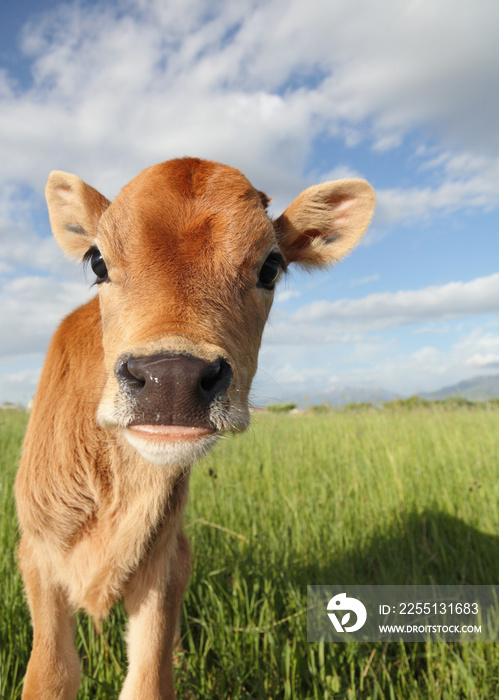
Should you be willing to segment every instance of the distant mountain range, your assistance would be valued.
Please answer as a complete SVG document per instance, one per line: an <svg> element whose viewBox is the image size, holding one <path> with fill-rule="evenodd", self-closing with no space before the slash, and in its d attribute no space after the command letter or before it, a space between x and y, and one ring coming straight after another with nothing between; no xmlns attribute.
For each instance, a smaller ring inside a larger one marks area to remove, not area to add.
<svg viewBox="0 0 499 700"><path fill-rule="evenodd" d="M499 398L499 374L492 376L481 376L466 380L451 386L445 387L435 392L420 394L423 398L432 399L444 399L453 396L460 396L469 400L476 401L481 401L494 398Z"/></svg>
<svg viewBox="0 0 499 700"><path fill-rule="evenodd" d="M351 403L359 403L363 402L377 404L391 401L403 397L379 387L359 387L345 386L326 391L309 393L305 398L291 397L282 400L294 402L301 408L317 405L328 404L334 407L341 407ZM499 397L499 375L492 376L480 376L446 387L434 392L418 392L419 396L430 400L443 399L454 396L458 396L475 401L480 401Z"/></svg>

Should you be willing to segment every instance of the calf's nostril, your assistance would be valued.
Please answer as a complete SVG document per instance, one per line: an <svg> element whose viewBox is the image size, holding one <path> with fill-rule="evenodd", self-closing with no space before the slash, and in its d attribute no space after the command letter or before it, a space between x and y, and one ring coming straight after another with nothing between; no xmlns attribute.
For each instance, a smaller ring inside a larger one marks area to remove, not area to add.
<svg viewBox="0 0 499 700"><path fill-rule="evenodd" d="M200 379L199 384L202 390L206 392L210 392L216 385L220 376L221 370L221 363L220 361L212 366L207 368L203 373Z"/></svg>
<svg viewBox="0 0 499 700"><path fill-rule="evenodd" d="M218 360L209 364L203 369L199 382L199 388L205 397L212 399L226 391L231 383L232 377L232 370L228 362L221 358Z"/></svg>
<svg viewBox="0 0 499 700"><path fill-rule="evenodd" d="M138 359L129 357L123 357L118 361L116 369L116 375L119 381L127 386L129 390L139 391L145 387L147 379Z"/></svg>

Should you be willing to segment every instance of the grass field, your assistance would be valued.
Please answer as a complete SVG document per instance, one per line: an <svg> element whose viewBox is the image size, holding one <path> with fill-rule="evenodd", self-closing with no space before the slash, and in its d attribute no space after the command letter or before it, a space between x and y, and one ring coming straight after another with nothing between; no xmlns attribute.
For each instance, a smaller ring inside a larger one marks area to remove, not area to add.
<svg viewBox="0 0 499 700"><path fill-rule="evenodd" d="M224 440L211 456L194 468L185 527L195 555L192 577L184 605L183 636L185 655L177 673L178 698L325 700L335 698L446 699L499 698L499 644L478 643L307 644L306 639L306 587L310 584L460 584L499 583L499 410L436 407L376 411L372 410L334 412L321 415L258 415L248 434ZM29 654L31 629L15 564L16 523L12 494L12 485L26 420L24 413L0 413L0 654L1 698L17 699ZM79 700L116 698L127 665L122 632L123 613L118 606L97 639L88 618L81 615L76 638L82 659L83 677Z"/></svg>

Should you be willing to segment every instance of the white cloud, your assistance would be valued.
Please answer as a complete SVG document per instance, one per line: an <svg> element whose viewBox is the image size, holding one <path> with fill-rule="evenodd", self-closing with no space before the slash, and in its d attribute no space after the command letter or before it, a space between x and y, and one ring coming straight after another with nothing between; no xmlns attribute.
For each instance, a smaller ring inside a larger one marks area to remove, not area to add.
<svg viewBox="0 0 499 700"><path fill-rule="evenodd" d="M435 390L481 374L496 373L499 365L499 335L488 331L479 326L464 335L455 343L448 348L440 349L431 346L427 346L411 353L397 353L394 357L379 358L378 362L367 369L363 368L355 373L360 382L367 377L375 377L381 386L401 392L412 393Z"/></svg>
<svg viewBox="0 0 499 700"><path fill-rule="evenodd" d="M403 395L434 391L480 374L497 373L499 366L499 336L479 326L464 334L452 345L441 348L430 345L410 351L401 347L400 343L394 338L376 341L369 333L359 342L354 342L343 348L337 344L330 353L328 361L323 360L314 372L310 370L310 356L315 357L312 346L293 346L286 354L286 363L281 366L278 357L269 346L262 356L262 371L257 377L255 385L255 396L262 402L268 399L274 400L301 400L305 394L324 398L328 391L337 390L342 387L376 387Z"/></svg>
<svg viewBox="0 0 499 700"><path fill-rule="evenodd" d="M334 167L333 169L321 174L319 179L324 182L344 179L353 178L357 178L362 177L362 174L347 165L341 165L341 164Z"/></svg>
<svg viewBox="0 0 499 700"><path fill-rule="evenodd" d="M499 354L495 354L491 353L487 354L480 353L476 353L469 358L466 362L466 365L471 367L486 368L499 368Z"/></svg>
<svg viewBox="0 0 499 700"><path fill-rule="evenodd" d="M293 313L287 313L282 309L276 309L271 323L266 329L260 363L261 371L256 380L256 393L259 399L286 400L300 397L305 393L318 395L340 384L346 386L375 386L403 394L435 390L473 376L479 371L495 371L499 365L499 336L484 326L477 326L471 332L463 327L464 319L475 319L481 315L499 311L499 273L467 282L456 282L414 290L369 295L359 299L345 299L335 302L320 301L305 305ZM397 327L416 326L422 323L431 324L423 327L427 339L431 333L437 345L429 343L417 349L408 350L396 334ZM442 329L452 339L457 336L459 340L442 344Z"/></svg>
<svg viewBox="0 0 499 700"><path fill-rule="evenodd" d="M28 386L32 386L33 391L36 387L40 376L40 369L27 369L13 373L5 375L2 380L6 385L21 386L23 389Z"/></svg>
<svg viewBox="0 0 499 700"><path fill-rule="evenodd" d="M290 316L289 321L296 329L296 325L306 327L310 325L332 324L338 334L348 328L352 332L384 329L436 320L454 319L489 313L497 313L499 309L499 273L476 279L469 282L453 282L438 286L432 286L417 290L405 290L392 293L388 292L372 294L360 299L345 299L333 302L325 301L316 301L304 306Z"/></svg>
<svg viewBox="0 0 499 700"><path fill-rule="evenodd" d="M13 275L18 274L20 269L24 270L28 269L52 273L58 275L75 277L75 266L65 259L53 236L47 231L48 235L40 236L35 229L35 214L40 210L41 200L31 192L27 194L18 187L12 186L6 186L0 190L0 269L3 275Z"/></svg>
<svg viewBox="0 0 499 700"><path fill-rule="evenodd" d="M483 370L498 368L499 364L499 334L492 332L491 330L479 329L466 336L455 344L455 352L464 359L466 366L476 371L477 367Z"/></svg>
<svg viewBox="0 0 499 700"><path fill-rule="evenodd" d="M484 158L474 159L468 154L460 154L446 160L441 184L436 186L383 189L378 189L377 194L376 223L392 225L400 221L407 221L427 218L436 214L443 214L469 208L494 208L499 202L499 158Z"/></svg>
<svg viewBox="0 0 499 700"><path fill-rule="evenodd" d="M367 284L379 281L380 277L378 273L361 278L355 279L350 280L349 285L351 287L361 286Z"/></svg>
<svg viewBox="0 0 499 700"><path fill-rule="evenodd" d="M0 307L2 311L0 318L0 357L35 353L45 351L51 335L65 314L96 294L85 284L45 277L26 276L8 280L3 283L0 293Z"/></svg>
<svg viewBox="0 0 499 700"><path fill-rule="evenodd" d="M274 303L276 305L287 302L291 299L295 298L299 298L302 293L295 289L290 289L278 288L275 298Z"/></svg>
<svg viewBox="0 0 499 700"><path fill-rule="evenodd" d="M380 193L380 220L389 222L456 207L498 205L497 174L499 105L497 82L499 55L495 49L499 7L493 0L481 3L443 1L432 6L414 2L349 0L341 2L278 0L210 3L209 10L202 0L169 3L123 0L112 5L62 5L26 25L23 48L32 63L33 84L28 88L10 87L6 79L1 93L0 130L10 135L0 145L0 181L23 181L41 191L49 166L76 171L111 196L141 168L163 158L187 154L213 157L241 167L260 188L270 190L280 208L303 186L303 170L313 139L323 131L353 144L369 138L375 149L395 148L409 131L420 129L448 150L447 182L429 189L388 190ZM472 176L462 175L455 158L485 159Z"/></svg>

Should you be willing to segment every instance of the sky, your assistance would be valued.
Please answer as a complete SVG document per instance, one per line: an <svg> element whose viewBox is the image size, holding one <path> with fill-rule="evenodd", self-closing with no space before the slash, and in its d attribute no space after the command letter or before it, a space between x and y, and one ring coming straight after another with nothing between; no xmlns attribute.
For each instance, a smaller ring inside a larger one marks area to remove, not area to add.
<svg viewBox="0 0 499 700"><path fill-rule="evenodd" d="M302 190L312 184L350 176L366 178L376 190L377 205L372 224L357 250L333 269L312 274L293 269L279 288L263 342L252 398L255 405L328 394L346 387L382 388L403 396L437 389L475 376L499 373L499 53L498 49L499 5L495 0L333 0L140 0L92 1L20 0L0 7L0 400L27 403L35 390L50 337L63 316L95 294L91 279L61 253L51 235L43 192L50 170L73 172L110 198L146 166L185 154L220 161L241 169L255 187L272 197L270 214L277 217Z"/></svg>

